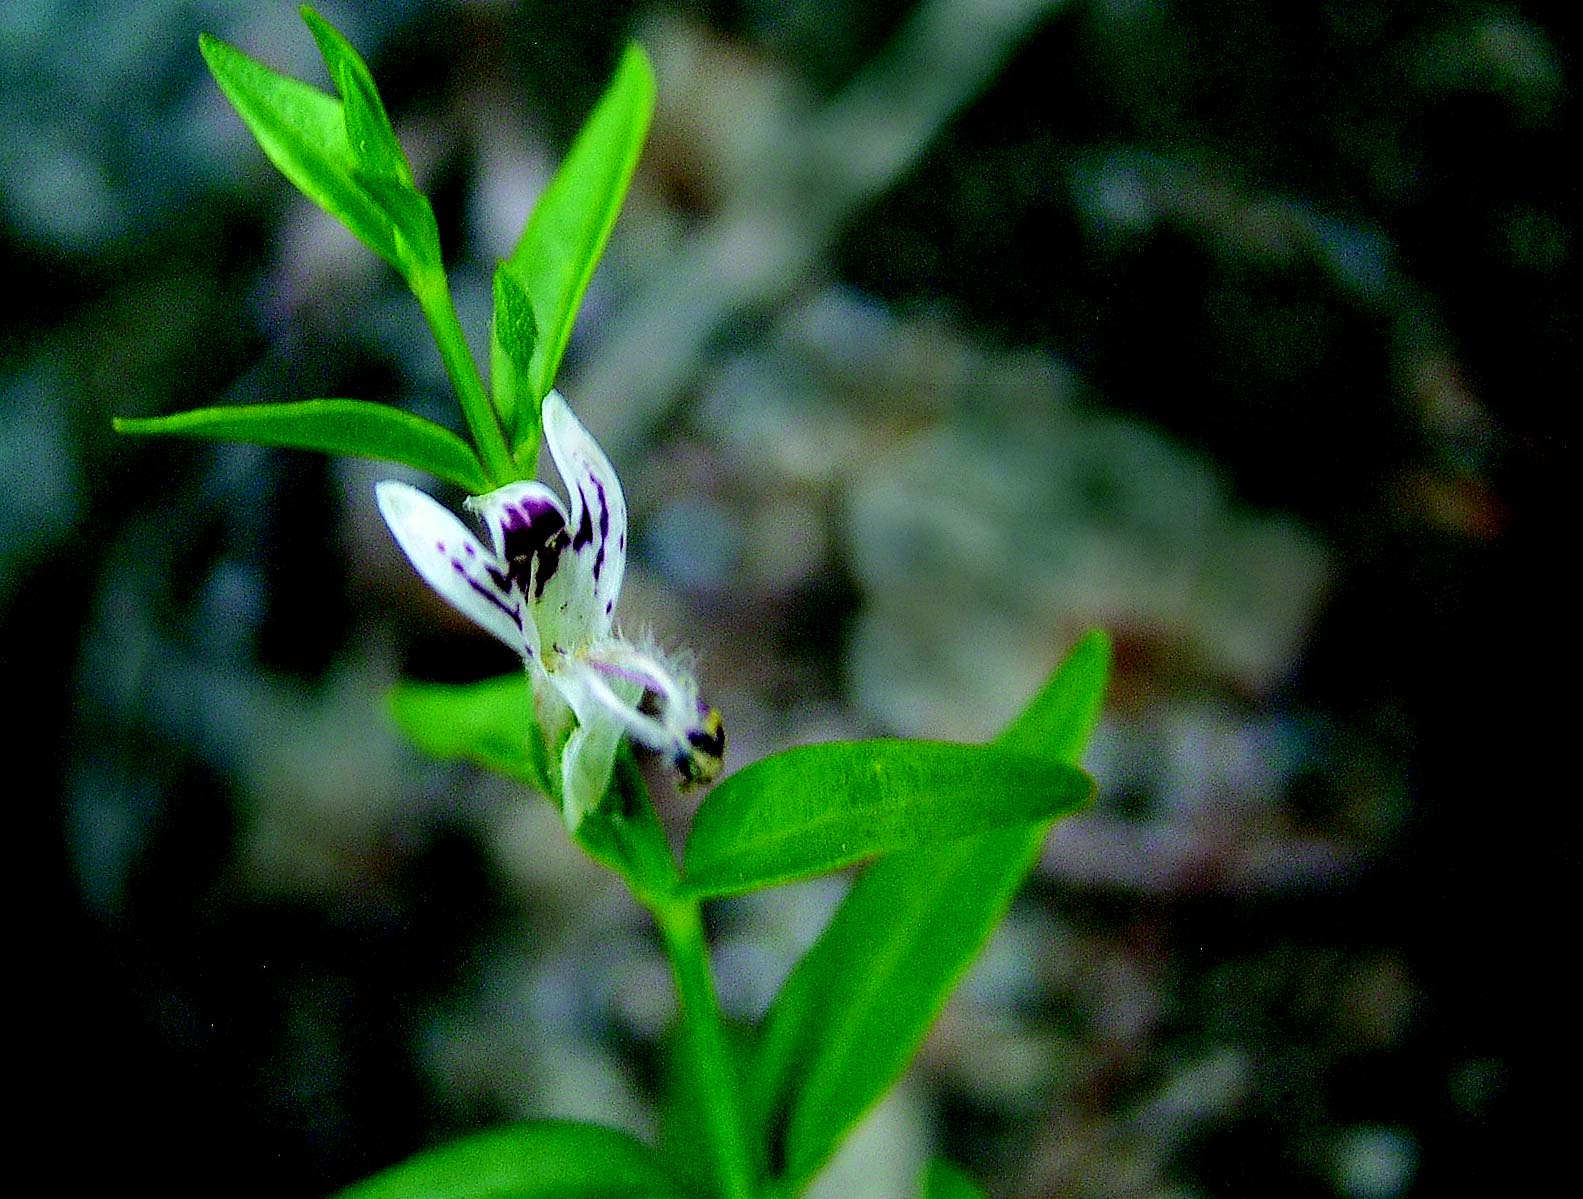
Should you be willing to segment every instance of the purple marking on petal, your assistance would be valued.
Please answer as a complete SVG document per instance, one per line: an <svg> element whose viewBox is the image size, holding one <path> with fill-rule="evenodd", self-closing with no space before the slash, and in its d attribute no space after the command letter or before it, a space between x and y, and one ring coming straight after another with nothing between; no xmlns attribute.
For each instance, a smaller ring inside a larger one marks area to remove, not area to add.
<svg viewBox="0 0 1583 1199"><path fill-rule="evenodd" d="M591 480L596 490L600 505L600 513L599 532L602 540L608 537L609 527L609 508L605 489L599 478L591 476Z"/></svg>
<svg viewBox="0 0 1583 1199"><path fill-rule="evenodd" d="M557 572L561 552L567 544L567 538L563 528L550 543L542 547L529 559L515 559L513 566L526 566L533 581L533 597L542 600L547 582ZM528 579L523 578L520 583L526 591Z"/></svg>
<svg viewBox="0 0 1583 1199"><path fill-rule="evenodd" d="M547 499L531 496L504 510L501 524L504 555L508 560L531 556L554 539L565 526L564 518L556 506Z"/></svg>
<svg viewBox="0 0 1583 1199"><path fill-rule="evenodd" d="M508 579L522 594L542 598L547 583L558 569L560 553L568 541L564 518L556 505L547 499L530 496L503 511L501 522L503 548L509 564Z"/></svg>
<svg viewBox="0 0 1583 1199"><path fill-rule="evenodd" d="M589 476L597 494L600 506L599 533L599 542L593 567L593 578L597 585L605 557L609 528L609 509L604 487L597 477Z"/></svg>
<svg viewBox="0 0 1583 1199"><path fill-rule="evenodd" d="M608 599L605 605L605 611L606 615L610 615L613 610L613 599Z"/></svg>
<svg viewBox="0 0 1583 1199"><path fill-rule="evenodd" d="M586 495L579 483L578 490L581 512L578 529L572 540L572 547L574 551L579 551L593 540L593 532L588 503Z"/></svg>
<svg viewBox="0 0 1583 1199"><path fill-rule="evenodd" d="M450 558L454 570L461 574L474 591L507 615L520 632L522 628L522 617L517 607L505 602L498 593L485 586L473 577L461 560ZM503 582L498 577L498 572L490 569L492 581Z"/></svg>
<svg viewBox="0 0 1583 1199"><path fill-rule="evenodd" d="M464 551L469 558L476 556L476 549L474 545L470 543L466 543L464 546Z"/></svg>

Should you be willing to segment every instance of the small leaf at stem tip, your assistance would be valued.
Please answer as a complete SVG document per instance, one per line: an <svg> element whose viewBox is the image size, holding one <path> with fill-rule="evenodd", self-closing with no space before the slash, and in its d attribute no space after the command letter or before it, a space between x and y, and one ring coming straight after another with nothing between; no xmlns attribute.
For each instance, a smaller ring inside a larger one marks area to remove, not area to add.
<svg viewBox="0 0 1583 1199"><path fill-rule="evenodd" d="M273 70L208 34L200 35L200 48L213 76L269 158L294 185L416 286L417 277L438 267L440 259L437 229L427 202L414 186L411 171L365 63L347 41L311 9L304 8L303 16L318 43L342 100Z"/></svg>
<svg viewBox="0 0 1583 1199"><path fill-rule="evenodd" d="M409 189L413 187L412 174L366 62L345 37L310 6L302 5L300 13L318 45L326 66L341 95L348 146L355 166L373 175L397 180Z"/></svg>
<svg viewBox="0 0 1583 1199"><path fill-rule="evenodd" d="M489 489L487 478L472 448L455 433L420 417L387 405L352 399L317 399L287 403L203 408L155 418L113 418L113 429L122 434L198 438L322 452L398 463L423 470L475 494Z"/></svg>
<svg viewBox="0 0 1583 1199"><path fill-rule="evenodd" d="M524 461L524 457L535 457L540 434L541 398L533 396L527 382L538 335L538 327L530 298L521 280L508 263L500 262L494 276L494 302L491 363L493 399L502 424L506 431L519 465L531 472L533 461Z"/></svg>
<svg viewBox="0 0 1583 1199"><path fill-rule="evenodd" d="M272 163L302 192L346 226L364 244L398 270L404 269L390 218L365 188L352 178L353 155L347 141L342 103L319 89L279 73L216 38L203 33L199 45L214 78Z"/></svg>

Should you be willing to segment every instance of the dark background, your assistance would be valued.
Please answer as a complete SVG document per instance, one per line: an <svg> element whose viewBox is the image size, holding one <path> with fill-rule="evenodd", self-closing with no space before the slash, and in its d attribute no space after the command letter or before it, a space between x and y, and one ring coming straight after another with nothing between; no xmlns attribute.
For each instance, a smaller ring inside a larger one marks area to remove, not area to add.
<svg viewBox="0 0 1583 1199"><path fill-rule="evenodd" d="M813 737L992 734L1089 623L1114 632L1120 671L1092 759L1101 805L1053 836L1040 871L904 1081L823 1184L822 1195L905 1195L925 1153L945 1151L1004 1196L1398 1196L1509 1188L1568 1149L1525 1101L1535 1048L1554 1072L1573 1043L1561 975L1571 899L1574 795L1549 760L1568 737L1567 449L1559 412L1575 392L1574 42L1537 3L962 3L906 4L326 4L325 11L367 54L438 217L464 324L485 331L489 276L629 36L646 44L660 75L655 130L559 382L621 468L635 523L626 622L700 651L700 674L732 732L732 765ZM659 1046L670 1012L663 965L639 911L567 847L548 805L461 768L419 761L398 745L378 705L395 678L476 679L512 661L426 595L373 515L370 486L393 469L270 451L114 440L109 417L334 394L386 400L456 425L454 404L415 305L387 269L276 177L201 68L200 28L323 85L311 39L289 5L9 3L0 12L0 250L9 306L0 345L0 663L11 686L18 895L21 1093L67 1191L134 1181L181 1193L317 1195L459 1131L513 1118L567 1114L654 1133ZM732 903L714 913L722 996L735 1017L753 1019L841 893L831 880ZM679 828L690 800L661 796Z"/></svg>

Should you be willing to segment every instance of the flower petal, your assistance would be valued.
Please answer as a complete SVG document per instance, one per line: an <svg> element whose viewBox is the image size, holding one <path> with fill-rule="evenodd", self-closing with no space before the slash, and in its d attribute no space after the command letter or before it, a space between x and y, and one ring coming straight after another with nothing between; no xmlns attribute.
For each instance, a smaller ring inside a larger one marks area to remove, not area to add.
<svg viewBox="0 0 1583 1199"><path fill-rule="evenodd" d="M580 641L595 641L609 632L624 573L626 549L627 512L621 485L608 459L556 390L548 392L543 403L544 438L569 494L569 547L575 563L575 574L586 580L586 589L568 590L564 619L570 627L587 631Z"/></svg>
<svg viewBox="0 0 1583 1199"><path fill-rule="evenodd" d="M484 546L448 510L425 493L403 482L386 480L375 485L378 506L395 539L423 578L449 603L518 652L531 657L534 647L531 626L524 621L520 598L511 585L506 564Z"/></svg>
<svg viewBox="0 0 1583 1199"><path fill-rule="evenodd" d="M515 569L519 560L539 555L559 541L563 544L570 541L569 533L563 538L568 522L566 511L559 497L549 488L538 482L529 481L513 483L483 495L468 498L463 505L478 515L488 531L497 556ZM527 594L525 572L518 586Z"/></svg>
<svg viewBox="0 0 1583 1199"><path fill-rule="evenodd" d="M586 659L567 660L549 676L552 683L576 714L580 725L609 724L650 748L667 753L673 748L675 739L663 723L643 710L644 697L654 693L651 688L629 676L609 673Z"/></svg>
<svg viewBox="0 0 1583 1199"><path fill-rule="evenodd" d="M580 725L567 739L561 763L562 813L569 830L575 832L585 815L599 804L609 787L613 772L614 758L623 730L612 721L606 721Z"/></svg>
<svg viewBox="0 0 1583 1199"><path fill-rule="evenodd" d="M697 685L690 673L653 653L616 638L589 648L579 661L567 663L549 677L586 726L595 721L616 722L637 741L666 756L681 776L684 786L713 780L723 764L725 733L719 713L699 699Z"/></svg>

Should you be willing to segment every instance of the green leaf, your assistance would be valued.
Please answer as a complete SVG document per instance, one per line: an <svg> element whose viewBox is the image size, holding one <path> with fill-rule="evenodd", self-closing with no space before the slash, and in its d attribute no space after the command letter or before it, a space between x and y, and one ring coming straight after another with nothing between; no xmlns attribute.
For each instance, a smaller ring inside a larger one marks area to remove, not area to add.
<svg viewBox="0 0 1583 1199"><path fill-rule="evenodd" d="M878 740L803 746L763 759L732 775L712 791L697 811L685 848L684 891L701 897L734 894L834 870L868 857L972 835L991 829L1045 821L1081 808L1093 797L1093 783L1079 768L1060 761L988 747L921 741Z"/></svg>
<svg viewBox="0 0 1583 1199"><path fill-rule="evenodd" d="M1044 686L997 738L993 744L1016 751L1037 754L1072 763L1079 762L1097 725L1103 705L1111 667L1110 640L1103 630L1095 629L1082 636Z"/></svg>
<svg viewBox="0 0 1583 1199"><path fill-rule="evenodd" d="M531 302L539 332L523 393L518 396L519 415L542 399L554 383L585 290L601 256L631 180L652 115L656 90L652 68L644 51L635 44L627 48L611 82L534 209L506 266L521 284ZM526 426L512 430L518 446L535 432Z"/></svg>
<svg viewBox="0 0 1583 1199"><path fill-rule="evenodd" d="M439 269L438 232L428 202L412 188L410 173L361 58L326 24L308 9L304 14L319 41L336 84L353 95L350 118L357 145L348 134L349 114L342 102L312 86L279 73L210 35L200 35L200 48L215 79L272 162L301 191L344 224L356 237L410 280L419 272Z"/></svg>
<svg viewBox="0 0 1583 1199"><path fill-rule="evenodd" d="M415 291L422 284L418 281L426 274L444 279L437 223L428 199L408 185L393 177L375 174L356 166L352 172L354 180L382 209L390 220L393 243L401 271Z"/></svg>
<svg viewBox="0 0 1583 1199"><path fill-rule="evenodd" d="M710 1082L701 1076L692 1030L682 1022L674 1023L659 1043L660 1093L660 1125L659 1146L672 1170L703 1196L719 1192L714 1180L716 1166L715 1145L711 1128ZM749 1030L726 1020L722 1028L726 1067L733 1085L731 1089L732 1102L740 1092L749 1050ZM769 1190L762 1191L764 1199L771 1199Z"/></svg>
<svg viewBox="0 0 1583 1199"><path fill-rule="evenodd" d="M941 1159L935 1159L928 1164L924 1175L922 1193L923 1199L987 1199L986 1192L964 1173L953 1165Z"/></svg>
<svg viewBox="0 0 1583 1199"><path fill-rule="evenodd" d="M397 725L419 749L437 758L463 758L551 795L546 758L537 726L527 674L520 671L472 684L398 683L389 696L389 709Z"/></svg>
<svg viewBox="0 0 1583 1199"><path fill-rule="evenodd" d="M526 477L532 477L536 461L541 426L540 397L531 395L526 385L539 334L531 300L519 279L505 263L497 267L494 278L494 309L491 330L491 375L493 399L503 427L514 431L514 458Z"/></svg>
<svg viewBox="0 0 1583 1199"><path fill-rule="evenodd" d="M537 1122L477 1134L422 1153L338 1193L335 1199L680 1199L684 1194L653 1150L616 1129L568 1122Z"/></svg>
<svg viewBox="0 0 1583 1199"><path fill-rule="evenodd" d="M135 435L180 436L309 450L395 462L421 469L477 495L490 489L488 481L472 449L460 437L438 425L388 405L349 399L318 399L291 403L204 408L156 418L114 418L115 431Z"/></svg>
<svg viewBox="0 0 1583 1199"><path fill-rule="evenodd" d="M947 998L998 923L1037 857L1049 825L1006 829L890 855L873 864L855 884L819 940L795 968L765 1017L748 1088L761 1144L780 1146L781 1158L768 1164L796 1186L819 1169L854 1124L898 1080ZM1109 672L1109 640L1097 629L1081 639L1044 687L995 742L1011 750L1075 764L1097 723Z"/></svg>
<svg viewBox="0 0 1583 1199"><path fill-rule="evenodd" d="M301 9L301 15L318 45L327 68L341 95L347 140L354 166L376 177L395 179L413 189L412 174L366 63L345 37L312 8L305 5Z"/></svg>
<svg viewBox="0 0 1583 1199"><path fill-rule="evenodd" d="M669 845L630 745L623 742L618 751L610 790L599 805L584 815L575 832L575 838L593 858L621 874L639 901L651 905L674 891L677 875Z"/></svg>

